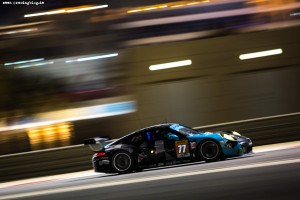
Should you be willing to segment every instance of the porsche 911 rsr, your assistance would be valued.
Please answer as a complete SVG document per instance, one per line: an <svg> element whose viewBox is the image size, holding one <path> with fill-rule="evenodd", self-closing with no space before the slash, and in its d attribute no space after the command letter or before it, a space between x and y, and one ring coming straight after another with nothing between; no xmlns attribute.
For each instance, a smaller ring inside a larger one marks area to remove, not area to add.
<svg viewBox="0 0 300 200"><path fill-rule="evenodd" d="M252 142L249 138L242 136L238 133L233 131L199 132L191 128L178 124L171 123L169 124L162 124L149 127L136 131L116 140L110 140L106 137L97 137L84 140L85 145L89 145L95 153L92 158L93 166L96 172L115 173L128 173L134 171L140 171L146 168L158 166L175 164L183 162L204 161L209 162L221 160L231 157L241 156L252 152Z"/></svg>

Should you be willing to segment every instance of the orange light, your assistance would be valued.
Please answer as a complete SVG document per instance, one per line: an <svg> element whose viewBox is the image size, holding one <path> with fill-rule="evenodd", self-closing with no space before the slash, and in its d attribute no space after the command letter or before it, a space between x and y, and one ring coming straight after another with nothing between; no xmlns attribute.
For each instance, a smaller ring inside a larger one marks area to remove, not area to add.
<svg viewBox="0 0 300 200"><path fill-rule="evenodd" d="M137 9L135 10L130 10L126 12L128 13L133 13L143 11L141 9Z"/></svg>
<svg viewBox="0 0 300 200"><path fill-rule="evenodd" d="M201 3L199 2L193 2L186 4L187 5L195 5Z"/></svg>
<svg viewBox="0 0 300 200"><path fill-rule="evenodd" d="M173 7L171 8L183 7L185 5L181 4L176 5L170 7Z"/></svg>

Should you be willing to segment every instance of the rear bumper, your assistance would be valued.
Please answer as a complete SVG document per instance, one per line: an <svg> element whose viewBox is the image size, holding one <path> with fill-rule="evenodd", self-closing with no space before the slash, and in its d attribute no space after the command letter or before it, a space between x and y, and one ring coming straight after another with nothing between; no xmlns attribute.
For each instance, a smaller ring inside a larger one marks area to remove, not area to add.
<svg viewBox="0 0 300 200"><path fill-rule="evenodd" d="M109 173L113 173L113 171L111 167L110 162L109 160L104 158L94 157L92 160L93 167L95 172Z"/></svg>

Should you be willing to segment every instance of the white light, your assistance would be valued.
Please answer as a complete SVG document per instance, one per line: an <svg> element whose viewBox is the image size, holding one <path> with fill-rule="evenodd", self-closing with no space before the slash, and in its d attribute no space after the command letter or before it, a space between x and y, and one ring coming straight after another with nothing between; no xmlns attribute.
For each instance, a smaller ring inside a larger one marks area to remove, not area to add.
<svg viewBox="0 0 300 200"><path fill-rule="evenodd" d="M24 15L24 17L30 17L41 16L46 15L59 14L67 12L64 10L56 10L54 11L50 11L46 12L36 13Z"/></svg>
<svg viewBox="0 0 300 200"><path fill-rule="evenodd" d="M18 32L15 31L11 31L9 32L5 33L7 34L14 34Z"/></svg>
<svg viewBox="0 0 300 200"><path fill-rule="evenodd" d="M97 9L104 8L108 7L108 5L98 5L100 6L86 7L82 8L78 8L66 10L65 9L59 10L50 11L38 13L28 14L24 15L25 19L27 17L33 17L47 15L59 14L68 13L79 12L91 10Z"/></svg>
<svg viewBox="0 0 300 200"><path fill-rule="evenodd" d="M149 10L153 10L158 8L155 7L150 7L148 8L143 9L146 11Z"/></svg>
<svg viewBox="0 0 300 200"><path fill-rule="evenodd" d="M159 70L171 68L180 67L190 65L192 64L192 61L190 60L182 60L184 61L179 61L167 63L154 65L152 65L148 68L152 71L157 70Z"/></svg>
<svg viewBox="0 0 300 200"><path fill-rule="evenodd" d="M80 12L84 11L93 10L97 9L104 8L108 7L108 5L99 5L101 6L96 6L90 7L80 8L68 10L66 11L67 13Z"/></svg>
<svg viewBox="0 0 300 200"><path fill-rule="evenodd" d="M28 32L37 30L39 29L35 28L33 29L27 29L21 30L18 32Z"/></svg>
<svg viewBox="0 0 300 200"><path fill-rule="evenodd" d="M240 55L239 58L241 60L251 59L256 58L269 56L281 54L283 53L283 50L281 49L272 49L274 50L270 50L258 52L245 54Z"/></svg>
<svg viewBox="0 0 300 200"><path fill-rule="evenodd" d="M109 54L96 56L88 57L80 58L72 60L69 60L65 61L66 63L79 62L93 60L112 57L118 56L118 53L112 53L114 54Z"/></svg>
<svg viewBox="0 0 300 200"><path fill-rule="evenodd" d="M0 32L0 35L5 35L12 34L21 33L33 31L39 30L37 28L33 28L31 29L25 29L13 31L5 32Z"/></svg>
<svg viewBox="0 0 300 200"><path fill-rule="evenodd" d="M43 58L38 58L40 59L36 59L21 61L13 62L9 63L5 63L4 66L15 65L27 63L34 62L42 61L45 59Z"/></svg>
<svg viewBox="0 0 300 200"><path fill-rule="evenodd" d="M82 120L100 118L126 114L136 112L137 108L136 107L136 101L119 101L121 102L109 103L100 105L96 105L76 108L61 110L42 113L37 114L35 120L36 122L17 125L12 126L0 127L0 131L6 131L20 129L30 128L40 126L48 125L58 123L75 121Z"/></svg>
<svg viewBox="0 0 300 200"><path fill-rule="evenodd" d="M41 66L50 64L54 64L54 62L52 61L48 61L50 62L43 62L30 64L26 65L20 65L22 66L13 67L16 69L26 68L30 67Z"/></svg>

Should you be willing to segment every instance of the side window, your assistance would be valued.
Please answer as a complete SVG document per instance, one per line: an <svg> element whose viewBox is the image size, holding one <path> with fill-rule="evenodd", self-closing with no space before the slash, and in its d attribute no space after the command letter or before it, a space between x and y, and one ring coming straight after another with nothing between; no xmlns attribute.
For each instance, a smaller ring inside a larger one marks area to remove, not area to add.
<svg viewBox="0 0 300 200"><path fill-rule="evenodd" d="M143 141L144 140L143 133L142 131L141 133L134 134L136 135L134 136L133 136L130 142L131 143L139 143Z"/></svg>
<svg viewBox="0 0 300 200"><path fill-rule="evenodd" d="M181 140L186 138L184 135L171 129L167 129L167 136L169 140Z"/></svg>
<svg viewBox="0 0 300 200"><path fill-rule="evenodd" d="M144 143L146 142L146 137L145 132L139 132L137 133L136 133L127 137L122 140L121 144L125 144L132 145L139 147L140 146Z"/></svg>
<svg viewBox="0 0 300 200"><path fill-rule="evenodd" d="M163 140L167 138L164 137L164 134L165 130L163 129L154 129L153 132L153 136L155 141L159 140Z"/></svg>

